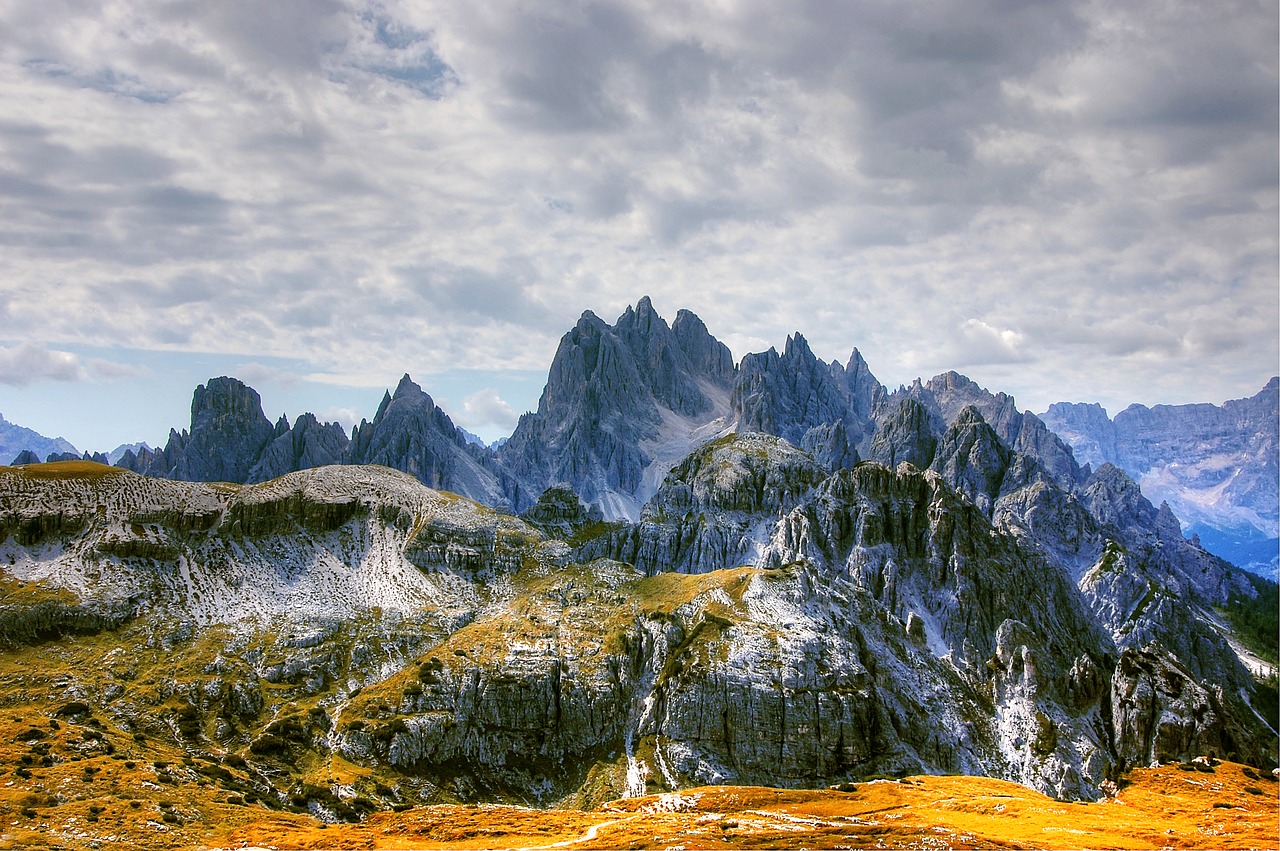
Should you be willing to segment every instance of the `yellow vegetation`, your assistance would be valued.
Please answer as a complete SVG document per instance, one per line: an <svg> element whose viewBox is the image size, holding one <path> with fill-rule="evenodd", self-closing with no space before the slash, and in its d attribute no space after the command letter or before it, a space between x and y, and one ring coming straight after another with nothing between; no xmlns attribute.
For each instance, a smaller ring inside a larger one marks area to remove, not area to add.
<svg viewBox="0 0 1280 851"><path fill-rule="evenodd" d="M106 465L91 461L78 460L76 461L63 461L25 465L21 467L0 467L0 472L14 473L35 479L101 478L126 473L124 469Z"/></svg>
<svg viewBox="0 0 1280 851"><path fill-rule="evenodd" d="M880 847L895 848L1120 848L1277 848L1277 798L1275 781L1246 777L1242 766L1223 762L1212 774L1181 771L1172 766L1135 771L1116 798L1093 803L1062 803L1010 782L974 777L922 777L859 784L852 792L779 790L750 787L712 787L613 802L593 812L457 805L418 808L402 813L377 813L359 825L332 825L322 829L305 816L281 815L229 831L222 840L231 848L243 843L280 848L460 849L566 847L607 849L683 847L687 849Z"/></svg>

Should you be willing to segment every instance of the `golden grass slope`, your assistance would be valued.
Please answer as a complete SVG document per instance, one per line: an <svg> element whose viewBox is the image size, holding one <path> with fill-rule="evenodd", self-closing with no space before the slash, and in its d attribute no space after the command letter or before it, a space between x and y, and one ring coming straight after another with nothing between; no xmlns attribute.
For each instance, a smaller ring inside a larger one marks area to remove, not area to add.
<svg viewBox="0 0 1280 851"><path fill-rule="evenodd" d="M110 847L336 849L682 848L686 849L783 848L1002 848L1229 849L1276 848L1280 842L1276 782L1247 774L1243 766L1222 762L1213 773L1183 771L1174 766L1135 771L1116 797L1095 803L1063 803L1009 782L984 778L927 776L862 783L848 791L801 791L746 787L709 787L612 802L593 811L543 810L497 805L443 805L372 814L362 824L324 825L307 816L225 805L197 784L156 787L139 771L93 761L84 767L67 765L54 785L68 801L55 804L18 783L4 786L0 798L4 848L99 848ZM88 766L98 767L91 780L82 779Z"/></svg>
<svg viewBox="0 0 1280 851"><path fill-rule="evenodd" d="M1275 848L1280 844L1276 782L1246 775L1244 766L1222 762L1212 774L1179 770L1175 765L1135 771L1116 797L1089 804L1060 802L1013 783L988 778L927 776L859 784L851 791L799 791L746 787L710 787L612 802L592 812L529 809L501 806L440 806L373 815L363 824L320 828L302 816L281 815L228 832L227 848L246 844L273 848L454 849L561 847L603 849L659 848L712 849L747 848L1003 848L1230 849Z"/></svg>

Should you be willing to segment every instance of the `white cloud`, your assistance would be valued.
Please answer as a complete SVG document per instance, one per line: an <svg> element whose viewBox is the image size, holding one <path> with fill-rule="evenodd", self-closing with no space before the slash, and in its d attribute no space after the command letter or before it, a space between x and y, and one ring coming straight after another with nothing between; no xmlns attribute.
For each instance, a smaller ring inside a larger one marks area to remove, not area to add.
<svg viewBox="0 0 1280 851"><path fill-rule="evenodd" d="M331 407L320 411L316 412L317 419L322 423L337 422L348 432L364 418L372 417L372 412L359 412L352 408L346 407Z"/></svg>
<svg viewBox="0 0 1280 851"><path fill-rule="evenodd" d="M971 318L964 322L960 329L957 342L957 365L961 366L973 364L1012 362L1023 360L1024 356L1021 350L1025 335L1015 330L998 328L981 319Z"/></svg>
<svg viewBox="0 0 1280 851"><path fill-rule="evenodd" d="M61 0L13 0L0 24L0 243L0 317L34 346L129 346L291 362L336 384L376 385L409 368L427 382L432 369L545 370L560 334L588 307L610 320L647 292L671 318L680 306L697 311L713 333L754 348L801 330L822 357L844 359L855 344L890 384L955 367L961 357L1019 388L1055 375L1067 393L1122 403L1166 386L1214 399L1253 391L1280 359L1277 241L1277 12L1273 5L1060 2L1005 4L874 2L838 5L596 3L576 6L385 2L72 3Z"/></svg>
<svg viewBox="0 0 1280 851"><path fill-rule="evenodd" d="M85 372L76 355L64 351L52 350L42 345L25 344L12 348L0 347L0 385L23 386L43 382L72 382L84 380Z"/></svg>
<svg viewBox="0 0 1280 851"><path fill-rule="evenodd" d="M284 387L290 387L300 380L300 376L281 369L256 362L245 362L236 366L233 375L246 384L256 389L261 385L269 383Z"/></svg>
<svg viewBox="0 0 1280 851"><path fill-rule="evenodd" d="M457 418L459 425L469 428L495 427L509 431L514 428L518 417L510 404L500 397L493 388L485 388L466 397L463 401L463 410Z"/></svg>

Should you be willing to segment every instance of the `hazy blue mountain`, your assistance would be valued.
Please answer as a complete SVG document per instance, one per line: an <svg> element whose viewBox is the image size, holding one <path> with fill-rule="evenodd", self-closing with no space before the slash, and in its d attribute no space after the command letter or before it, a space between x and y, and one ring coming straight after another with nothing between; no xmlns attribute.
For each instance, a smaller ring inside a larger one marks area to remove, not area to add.
<svg viewBox="0 0 1280 851"><path fill-rule="evenodd" d="M1099 404L1056 403L1043 416L1044 422L1071 444L1081 463L1117 465L1135 478L1151 501L1166 501L1191 534L1197 534L1204 545L1225 558L1259 572L1274 575L1280 553L1280 404L1280 382L1274 377L1254 397L1217 404L1130 406L1111 419Z"/></svg>
<svg viewBox="0 0 1280 851"><path fill-rule="evenodd" d="M42 460L51 454L68 453L79 453L71 443L60 437L48 438L33 430L7 421L0 414L0 464L7 464L26 449Z"/></svg>
<svg viewBox="0 0 1280 851"><path fill-rule="evenodd" d="M108 460L111 465L114 465L124 456L125 452L130 451L136 455L144 450L149 451L153 450L144 440L136 443L120 445L107 454Z"/></svg>

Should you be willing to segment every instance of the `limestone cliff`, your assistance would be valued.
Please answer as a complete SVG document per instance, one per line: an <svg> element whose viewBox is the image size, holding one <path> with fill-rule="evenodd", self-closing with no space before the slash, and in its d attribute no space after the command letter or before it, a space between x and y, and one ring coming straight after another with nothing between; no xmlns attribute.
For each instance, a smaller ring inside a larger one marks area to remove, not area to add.
<svg viewBox="0 0 1280 851"><path fill-rule="evenodd" d="M636 525L602 524L566 489L547 497L522 520L426 487L413 476L384 467L328 466L253 485L183 483L80 462L0 470L0 559L13 592L0 618L0 636L10 647L88 632L103 661L70 677L76 694L122 726L195 753L214 748L243 760L259 779L254 794L284 804L298 799L333 818L352 811L340 787L317 787L305 769L337 753L370 779L361 793L377 807L409 800L591 800L712 782L813 786L888 772L967 772L1010 778L1062 796L1095 796L1102 779L1143 759L1181 758L1203 748L1263 763L1275 739L1249 707L1247 681L1194 611L1214 585L1190 576L1205 567L1230 580L1229 565L1188 565L1162 544L1160 512L1135 502L1120 480L1101 478L1092 489L1103 522L1088 515L1106 556L1084 582L1022 530L1005 531L939 471L869 462L833 472L778 437L736 434L708 443L674 468ZM161 647L180 663L158 683L126 675L146 647ZM956 420L976 435L984 424L976 411ZM1175 624L1191 643L1167 642Z"/></svg>

